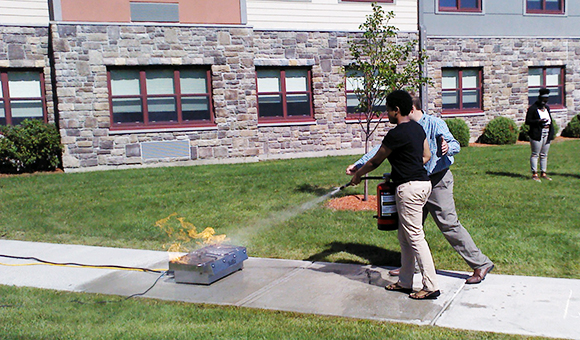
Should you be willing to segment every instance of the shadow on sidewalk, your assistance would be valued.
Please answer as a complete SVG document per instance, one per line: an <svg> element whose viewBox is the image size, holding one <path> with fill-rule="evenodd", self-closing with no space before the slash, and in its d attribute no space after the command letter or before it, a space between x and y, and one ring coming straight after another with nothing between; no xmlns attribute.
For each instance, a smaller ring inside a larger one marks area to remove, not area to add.
<svg viewBox="0 0 580 340"><path fill-rule="evenodd" d="M332 261L327 258L334 254L343 252L357 256L367 260L369 264L377 266L400 266L401 261L400 252L393 251L378 247L373 245L354 243L333 242L327 245L328 248L316 254L312 255L304 261L336 262L339 263L363 264L367 264L360 261L349 259L345 259L337 261Z"/></svg>

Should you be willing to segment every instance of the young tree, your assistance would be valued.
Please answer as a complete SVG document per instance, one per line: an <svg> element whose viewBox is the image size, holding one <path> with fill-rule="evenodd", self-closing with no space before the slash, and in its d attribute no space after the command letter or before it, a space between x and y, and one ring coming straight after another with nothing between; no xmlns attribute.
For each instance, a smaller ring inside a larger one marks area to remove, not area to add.
<svg viewBox="0 0 580 340"><path fill-rule="evenodd" d="M359 122L365 138L365 153L368 152L370 138L383 121L385 114L385 99L388 93L398 89L402 89L412 92L418 90L420 86L429 82L429 78L423 76L421 68L427 58L424 51L418 50L418 40L409 40L405 42L398 41L397 35L398 29L388 23L395 15L392 11L385 13L382 6L372 3L372 14L367 15L366 22L360 25L359 29L363 31L362 36L354 38L350 43L349 49L353 59L346 71L347 80L358 100L355 110L359 115ZM364 200L368 200L368 184L365 180L364 191Z"/></svg>

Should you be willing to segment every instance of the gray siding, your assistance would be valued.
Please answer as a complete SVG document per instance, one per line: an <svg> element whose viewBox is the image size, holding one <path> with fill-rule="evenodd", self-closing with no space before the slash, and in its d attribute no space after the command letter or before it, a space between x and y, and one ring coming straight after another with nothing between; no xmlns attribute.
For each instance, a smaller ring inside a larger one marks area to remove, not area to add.
<svg viewBox="0 0 580 340"><path fill-rule="evenodd" d="M580 37L580 1L565 0L565 15L549 15L529 14L525 13L525 0L482 0L483 6L481 13L449 12L438 12L438 0L422 0L423 24L426 29L427 36L436 37L560 37Z"/></svg>

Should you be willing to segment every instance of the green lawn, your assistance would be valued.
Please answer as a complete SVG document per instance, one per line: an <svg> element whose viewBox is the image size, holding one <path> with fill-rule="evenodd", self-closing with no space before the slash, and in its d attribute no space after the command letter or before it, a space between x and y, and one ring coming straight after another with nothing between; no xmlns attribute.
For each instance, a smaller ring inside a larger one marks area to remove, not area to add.
<svg viewBox="0 0 580 340"><path fill-rule="evenodd" d="M246 246L250 256L357 263L398 266L400 257L396 233L377 231L372 212L334 211L312 203L335 187L349 181L343 170L358 157L342 157L309 158L244 164L157 168L101 172L0 177L0 238L163 250L163 245L171 241L154 223L174 213L195 225L198 231L210 226L219 234L227 234L233 244ZM463 148L452 168L455 178L455 196L460 219L478 245L497 264L494 273L571 278L580 278L580 185L580 140L567 140L552 144L549 161L549 172L554 181L537 183L529 179L529 145ZM168 309L179 311L191 309L209 318L212 313L251 319L256 315L274 324L280 319L293 324L295 328L284 334L261 334L257 324L239 332L241 338L337 338L335 334L322 331L318 334L303 324L315 323L315 330L341 327L345 338L355 338L358 331L387 335L391 328L409 338L439 338L438 334L446 338L483 337L460 331L448 333L438 328L420 328L388 324L297 315L149 301L128 301L120 305L114 315L127 313L124 308L143 308L154 315ZM437 269L471 270L452 249L429 218L425 228ZM4 305L3 296L13 296L17 306L35 302L26 300L31 293L52 300L66 314L71 314L67 294L1 287L0 305ZM12 338L53 338L48 328L41 328L44 305L30 306L38 334L24 331L1 322L12 330ZM23 313L16 307L0 307L0 317ZM179 338L181 333L189 334L191 325L184 324L168 338ZM65 334L84 334L85 329L99 325L89 323ZM361 186L344 190L339 195L363 193ZM223 338L239 338L229 333L213 330ZM113 322L110 339L121 326ZM390 171L387 164L372 175ZM127 323L138 321L127 315ZM371 192L377 182L371 183Z"/></svg>

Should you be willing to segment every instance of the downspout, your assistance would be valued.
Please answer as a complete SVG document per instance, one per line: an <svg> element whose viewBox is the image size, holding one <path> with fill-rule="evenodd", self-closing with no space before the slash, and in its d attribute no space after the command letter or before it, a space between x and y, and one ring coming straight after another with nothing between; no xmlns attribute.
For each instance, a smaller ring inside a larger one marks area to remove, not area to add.
<svg viewBox="0 0 580 340"><path fill-rule="evenodd" d="M426 42L426 29L424 25L423 11L422 6L423 8L422 0L417 0L417 20L418 24L419 44L419 51L421 51L425 48ZM428 95L428 84L423 84L419 90L422 103L423 112L428 113L428 102L429 104ZM422 77L426 78L428 75L427 68L425 64L420 65L420 70Z"/></svg>
<svg viewBox="0 0 580 340"><path fill-rule="evenodd" d="M49 12L48 39L48 59L50 71L50 79L52 92L52 96L54 120L55 125L60 134L60 116L58 99L55 60L53 33L53 25L56 20L62 20L60 0L48 0ZM62 153L59 156L60 169L64 169ZM61 140L62 142L62 135Z"/></svg>

